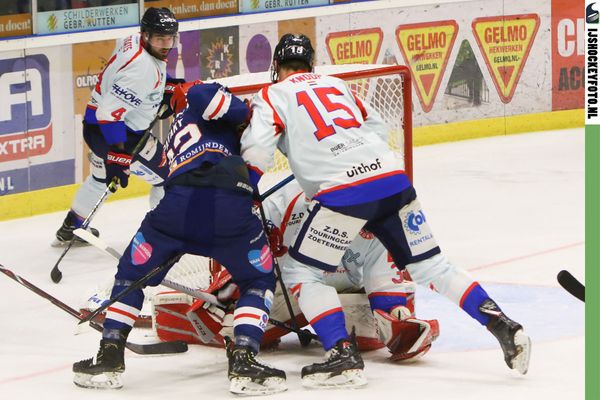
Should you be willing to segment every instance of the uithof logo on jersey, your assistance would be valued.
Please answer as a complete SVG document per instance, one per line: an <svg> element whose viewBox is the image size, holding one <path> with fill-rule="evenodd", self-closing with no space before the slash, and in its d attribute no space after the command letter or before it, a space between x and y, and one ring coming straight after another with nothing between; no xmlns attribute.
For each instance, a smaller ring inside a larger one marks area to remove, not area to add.
<svg viewBox="0 0 600 400"><path fill-rule="evenodd" d="M48 153L52 145L51 103L50 98L49 61L43 53L19 58L0 60L0 162L23 159Z"/></svg>
<svg viewBox="0 0 600 400"><path fill-rule="evenodd" d="M352 166L351 170L346 171L348 177L352 177L356 176L381 169L382 165L378 157L373 163L367 164L362 163L356 166Z"/></svg>
<svg viewBox="0 0 600 400"><path fill-rule="evenodd" d="M595 5L596 6L595 2L591 2L593 3L588 4L586 8L586 23L590 24L592 23L597 25L600 21L600 15L598 11L594 10Z"/></svg>

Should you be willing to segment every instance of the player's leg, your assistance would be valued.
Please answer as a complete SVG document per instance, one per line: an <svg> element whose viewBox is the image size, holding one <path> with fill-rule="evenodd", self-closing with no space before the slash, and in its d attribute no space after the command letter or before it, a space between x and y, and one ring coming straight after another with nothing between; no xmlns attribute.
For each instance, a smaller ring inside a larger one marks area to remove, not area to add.
<svg viewBox="0 0 600 400"><path fill-rule="evenodd" d="M286 376L284 371L268 366L256 358L268 321L275 288L275 280L272 255L260 221L252 212L252 199L248 194L226 190L205 188L202 192L203 205L213 216L202 221L212 225L213 234L209 239L211 244L207 253L221 264L226 266L239 290L240 296L235 307L233 325L234 340L228 347L230 391L239 394L269 394L286 390L285 382Z"/></svg>
<svg viewBox="0 0 600 400"><path fill-rule="evenodd" d="M413 188L398 196L393 196L380 202L380 210L388 211L389 207L396 208L396 212L390 212L386 217L370 220L365 227L374 233L389 251L397 265L413 266L407 267L415 282L428 286L437 284L447 289L447 293L453 296L454 300L464 310L489 329L499 341L504 353L506 364L522 373L527 373L530 349L530 340L523 332L522 326L507 317L479 284L468 277L464 271L460 272L442 256ZM443 278L435 282L423 279L420 275L433 270Z"/></svg>
<svg viewBox="0 0 600 400"><path fill-rule="evenodd" d="M83 360L73 365L74 383L79 386L89 388L120 388L122 384L120 377L125 370L124 351L126 340L141 310L144 300L143 287L139 287L126 295L107 309L100 347L96 358ZM180 241L165 233L169 231L170 225L161 226L159 231L153 223L165 221L161 215L161 208L147 215L119 261L111 296L113 298L127 289L137 280L144 276L150 271L181 252L182 245ZM153 286L159 284L168 272L168 267L148 281L147 285ZM167 208L168 204L163 204L163 208Z"/></svg>
<svg viewBox="0 0 600 400"><path fill-rule="evenodd" d="M363 372L364 364L357 347L354 336L348 335L343 309L335 287L324 284L326 272L320 269L303 264L291 257L285 257L282 268L282 272L286 285L296 298L303 313L319 337L327 354L326 362L313 364L303 367L301 375L304 386L311 387L357 387L365 385L367 381Z"/></svg>

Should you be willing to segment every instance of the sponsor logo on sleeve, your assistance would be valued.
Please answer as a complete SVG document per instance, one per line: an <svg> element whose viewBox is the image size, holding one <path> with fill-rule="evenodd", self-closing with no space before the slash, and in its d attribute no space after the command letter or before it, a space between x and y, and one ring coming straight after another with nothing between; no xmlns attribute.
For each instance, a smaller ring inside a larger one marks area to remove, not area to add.
<svg viewBox="0 0 600 400"><path fill-rule="evenodd" d="M49 70L49 61L45 55L37 54L19 58L0 60L0 162L27 158L48 153L52 146L52 118Z"/></svg>

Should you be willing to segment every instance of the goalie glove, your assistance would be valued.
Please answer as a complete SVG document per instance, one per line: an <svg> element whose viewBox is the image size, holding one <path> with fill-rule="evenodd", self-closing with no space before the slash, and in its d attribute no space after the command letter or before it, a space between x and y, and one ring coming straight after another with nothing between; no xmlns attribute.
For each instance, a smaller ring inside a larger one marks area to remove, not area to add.
<svg viewBox="0 0 600 400"><path fill-rule="evenodd" d="M406 307L398 306L387 313L378 309L374 310L374 314L377 332L381 341L386 345L392 354L390 360L397 361L409 360L414 361L426 354L439 335L439 324L437 320L423 320L411 317L410 312Z"/></svg>

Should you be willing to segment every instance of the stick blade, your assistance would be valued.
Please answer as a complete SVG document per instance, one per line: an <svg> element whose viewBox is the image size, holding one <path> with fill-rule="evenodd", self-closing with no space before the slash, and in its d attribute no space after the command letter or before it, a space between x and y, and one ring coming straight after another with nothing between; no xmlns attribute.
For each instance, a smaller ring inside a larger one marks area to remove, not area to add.
<svg viewBox="0 0 600 400"><path fill-rule="evenodd" d="M585 302L585 286L574 277L570 272L565 270L561 270L557 275L557 280L560 285L568 292L575 297L584 302Z"/></svg>

